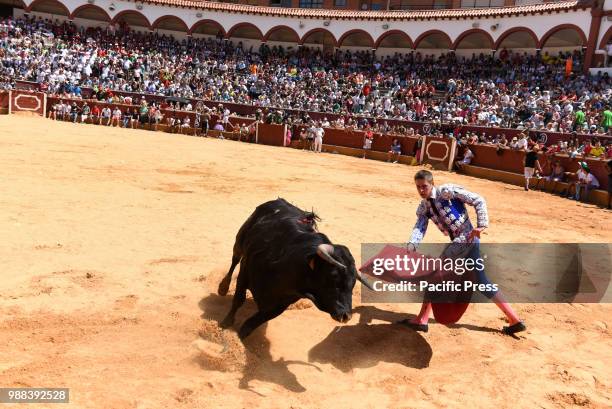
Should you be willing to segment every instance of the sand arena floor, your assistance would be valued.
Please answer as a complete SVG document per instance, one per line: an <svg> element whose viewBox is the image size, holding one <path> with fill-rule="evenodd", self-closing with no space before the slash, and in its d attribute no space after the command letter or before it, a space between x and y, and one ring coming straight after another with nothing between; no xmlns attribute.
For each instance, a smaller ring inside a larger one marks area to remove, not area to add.
<svg viewBox="0 0 612 409"><path fill-rule="evenodd" d="M291 408L568 407L608 408L612 406L612 305L564 304L516 304L516 308L529 326L517 341L497 332L505 322L494 305L472 305L458 326L450 328L432 323L428 334L419 334L390 323L419 311L417 304L359 305L359 288L354 292L355 312L350 322L342 326L304 300L254 333L242 348L233 331L220 331L215 323L229 308L230 298L215 295L217 284L228 267L236 231L258 203L281 196L304 208L314 208L323 219L319 228L335 242L349 245L359 265L361 242L402 242L410 235L418 200L411 177L418 168L345 157L185 136L54 122L39 118L4 116L0 117L0 351L0 386L70 387L71 407L109 409L148 408ZM492 224L484 240L490 242L611 242L612 220L608 211L537 192L526 193L518 187L437 171L437 183L453 181L486 196ZM255 308L249 300L236 319L239 325ZM427 241L444 241L445 237L430 225Z"/></svg>

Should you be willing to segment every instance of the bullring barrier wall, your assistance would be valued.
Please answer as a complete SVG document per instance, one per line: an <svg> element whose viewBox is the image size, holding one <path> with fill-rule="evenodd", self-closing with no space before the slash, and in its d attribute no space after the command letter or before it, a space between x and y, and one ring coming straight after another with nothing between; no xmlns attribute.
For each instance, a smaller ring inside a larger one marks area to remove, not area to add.
<svg viewBox="0 0 612 409"><path fill-rule="evenodd" d="M475 155L471 165L479 167L519 174L523 173L524 152L507 149L499 149L490 145L475 144L470 146ZM58 97L47 97L45 93L22 90L13 90L8 93L9 112L27 111L43 116L53 105L61 100L75 102L80 106L85 102L81 100L62 99ZM418 158L422 163L428 163L438 168L450 170L456 155L455 139L424 137L423 147ZM607 189L608 180L604 160L571 158L566 155L556 155L552 157L540 154L540 162L547 173L553 160L558 159L568 172L575 172L579 166L578 162L584 160L599 181L602 189ZM327 128L324 140L325 144L358 149L363 147L364 132L341 129ZM258 143L280 146L286 146L286 129L285 125L258 124ZM390 148L393 135L374 134L372 151L385 152ZM414 156L417 152L415 148L418 137L397 137L402 146L402 154ZM163 110L166 116L175 116L182 119L186 116L191 116L192 124L196 113L176 110ZM113 104L91 101L100 106L119 107L122 111L135 109L135 105ZM246 122L249 126L255 121L251 118L233 118L229 120L235 125ZM7 92L0 93L0 109L7 100ZM293 139L298 139L299 127L293 127ZM211 129L217 119L212 117Z"/></svg>
<svg viewBox="0 0 612 409"><path fill-rule="evenodd" d="M478 144L474 144L469 147L475 155L470 165L518 174L523 174L525 152L508 149L498 149L494 146ZM543 169L545 174L550 174L552 163L556 160L560 161L566 172L576 172L580 165L577 163L584 160L593 174L598 180L602 190L607 189L608 183L607 172L605 168L606 161L593 158L571 158L566 155L558 155L551 156L543 154L539 154L538 159Z"/></svg>
<svg viewBox="0 0 612 409"><path fill-rule="evenodd" d="M88 100L51 97L47 97L47 113L52 110L54 105L61 101L71 103L69 104L75 103L81 108L86 101L91 107L98 105L101 109L104 107L109 107L112 111L117 107L124 113L126 110L133 111L133 109L138 109L138 105L132 105L117 103L108 103L94 100L92 101ZM186 117L190 117L192 127L196 116L195 112L169 109L161 109L164 116L163 121L174 116L175 118L183 120ZM238 127L243 123L248 126L253 124L256 121L252 118L236 117L230 117L229 121L234 127ZM211 119L209 124L211 130L220 118L215 115L211 115Z"/></svg>
<svg viewBox="0 0 612 409"><path fill-rule="evenodd" d="M47 100L47 95L40 92L21 90L13 90L9 92L9 100L8 113L25 112L31 112L41 116L45 116Z"/></svg>
<svg viewBox="0 0 612 409"><path fill-rule="evenodd" d="M8 91L0 91L0 114L8 114L8 110L9 106L10 96Z"/></svg>
<svg viewBox="0 0 612 409"><path fill-rule="evenodd" d="M507 138L511 139L523 131L512 128L491 127L474 125L460 125L460 134L464 136L466 132L475 132L479 135L494 136L500 134L505 134ZM433 124L428 122L401 120L402 119L383 119L366 116L364 117L370 120L375 120L382 123L386 122L390 126L404 126L407 128L413 128L417 133L424 134L429 134ZM210 108L217 106L221 104L238 115L251 116L255 115L257 109L265 109L265 107L236 103L220 101L208 101L202 100L205 105ZM528 131L529 136L539 140L547 145L569 140L571 133L543 131L537 131ZM317 121L326 119L331 122L346 115L321 112L307 111L308 115L313 119ZM113 91L114 95L127 96L131 96L135 102L142 97L142 94L122 91ZM147 101L163 102L167 97L147 94L146 97ZM581 142L591 140L595 135L578 133L577 136ZM441 127L444 132L449 133L455 130L456 126L452 124L442 124ZM93 98L93 90L90 88L83 88L83 98ZM612 136L603 135L605 136L596 136L605 144L606 141L612 141ZM287 109L283 108L284 111L299 115L304 111L293 109ZM188 98L193 106L200 100Z"/></svg>

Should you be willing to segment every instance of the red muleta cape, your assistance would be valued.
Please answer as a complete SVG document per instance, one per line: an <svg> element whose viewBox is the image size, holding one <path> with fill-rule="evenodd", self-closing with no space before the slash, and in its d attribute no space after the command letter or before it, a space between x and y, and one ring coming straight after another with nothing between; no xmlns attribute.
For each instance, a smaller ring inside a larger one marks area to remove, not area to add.
<svg viewBox="0 0 612 409"><path fill-rule="evenodd" d="M425 268L427 263L421 263L421 267L415 272L395 269L391 270L383 269L384 271L379 276L373 273L375 259L394 259L398 256L402 259L406 256L409 258L414 258L433 259L433 257L423 255L417 252L411 252L407 248L389 245L386 245L380 252L365 262L359 269L363 273L381 280L392 283L409 282L413 282L418 283L425 280L431 284L464 279L454 273ZM462 292L460 295L461 300L466 300L469 302L452 302L432 303L432 308L436 322L447 325L457 323L468 307L472 291L468 290ZM452 294L453 298L458 294Z"/></svg>

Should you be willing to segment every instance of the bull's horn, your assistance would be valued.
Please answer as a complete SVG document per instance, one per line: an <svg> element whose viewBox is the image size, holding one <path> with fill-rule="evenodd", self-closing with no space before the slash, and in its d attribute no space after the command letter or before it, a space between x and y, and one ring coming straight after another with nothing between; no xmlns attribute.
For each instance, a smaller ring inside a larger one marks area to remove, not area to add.
<svg viewBox="0 0 612 409"><path fill-rule="evenodd" d="M335 266L346 270L346 266L339 262L333 258L332 254L334 250L333 245L329 244L320 244L317 248L317 253L322 259Z"/></svg>
<svg viewBox="0 0 612 409"><path fill-rule="evenodd" d="M317 249L317 254L326 261L340 268L346 269L346 266L345 266L332 257L333 249L333 245L329 244L320 244ZM365 286L372 291L375 291L373 287L364 279L358 271L354 271L356 272L356 279L362 283Z"/></svg>
<svg viewBox="0 0 612 409"><path fill-rule="evenodd" d="M359 272L356 272L356 277L358 281L359 281L366 287L370 290L372 291L376 291L375 290L370 283L367 282Z"/></svg>

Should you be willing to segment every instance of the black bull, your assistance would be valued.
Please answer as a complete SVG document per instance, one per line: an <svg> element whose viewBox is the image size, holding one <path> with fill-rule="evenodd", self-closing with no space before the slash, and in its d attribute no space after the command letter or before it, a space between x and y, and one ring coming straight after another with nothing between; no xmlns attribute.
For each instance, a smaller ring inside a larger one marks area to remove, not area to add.
<svg viewBox="0 0 612 409"><path fill-rule="evenodd" d="M239 338L244 339L257 327L281 314L292 304L302 298L309 298L318 309L330 314L332 318L340 322L346 322L351 318L352 304L352 293L356 280L364 282L356 269L354 260L348 248L342 245L333 245L327 237L316 229L317 216L311 212L305 212L281 198L260 204L238 231L234 245L231 267L219 285L217 294L226 296L236 264L241 263L231 309L220 325L225 328L233 325L236 312L245 301L247 288L252 294L259 311L246 320L239 331Z"/></svg>

